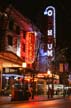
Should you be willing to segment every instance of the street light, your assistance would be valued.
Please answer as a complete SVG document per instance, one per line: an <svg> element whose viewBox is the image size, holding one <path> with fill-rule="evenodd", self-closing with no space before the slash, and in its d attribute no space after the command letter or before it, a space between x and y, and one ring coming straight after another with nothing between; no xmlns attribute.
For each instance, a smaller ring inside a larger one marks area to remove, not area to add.
<svg viewBox="0 0 71 108"><path fill-rule="evenodd" d="M24 83L23 90L23 98L24 100L28 100L29 98L29 93L28 88L28 84L29 83L25 82L25 74L26 70L25 70L27 66L26 62L24 62L22 63L23 73L23 85Z"/></svg>
<svg viewBox="0 0 71 108"><path fill-rule="evenodd" d="M23 68L26 68L27 66L26 62L23 62L22 65Z"/></svg>
<svg viewBox="0 0 71 108"><path fill-rule="evenodd" d="M51 73L52 72L48 69L47 73L48 81L48 99L50 94L49 91L50 93L49 88L49 77Z"/></svg>
<svg viewBox="0 0 71 108"><path fill-rule="evenodd" d="M52 72L48 69L47 73L48 75L48 77L51 73Z"/></svg>
<svg viewBox="0 0 71 108"><path fill-rule="evenodd" d="M24 84L25 73L25 69L27 66L26 62L24 62L22 63L23 73L23 82Z"/></svg>

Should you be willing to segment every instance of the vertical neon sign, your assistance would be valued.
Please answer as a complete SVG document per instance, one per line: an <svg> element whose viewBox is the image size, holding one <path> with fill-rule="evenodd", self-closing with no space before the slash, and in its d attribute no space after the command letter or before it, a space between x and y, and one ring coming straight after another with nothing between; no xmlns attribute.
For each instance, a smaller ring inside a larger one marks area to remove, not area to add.
<svg viewBox="0 0 71 108"><path fill-rule="evenodd" d="M26 54L25 59L26 57L26 63L28 64L32 64L34 62L35 56L35 33L33 32L27 32L26 37Z"/></svg>
<svg viewBox="0 0 71 108"><path fill-rule="evenodd" d="M47 15L48 19L48 21L47 26L48 24L47 33L48 39L47 46L47 50L48 48L47 52L47 56L52 58L54 55L54 48L56 44L56 40L55 42L56 38L56 30L55 17L55 8L51 6L49 6L45 9L44 14L45 15Z"/></svg>

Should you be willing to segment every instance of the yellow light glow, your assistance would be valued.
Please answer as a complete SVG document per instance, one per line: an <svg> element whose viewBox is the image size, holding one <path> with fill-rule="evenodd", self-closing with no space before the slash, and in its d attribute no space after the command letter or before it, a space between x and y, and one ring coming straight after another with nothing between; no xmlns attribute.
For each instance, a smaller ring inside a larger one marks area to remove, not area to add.
<svg viewBox="0 0 71 108"><path fill-rule="evenodd" d="M26 62L23 62L22 65L23 68L26 68L27 66Z"/></svg>
<svg viewBox="0 0 71 108"><path fill-rule="evenodd" d="M50 72L49 68L47 74L50 75L51 74L51 70Z"/></svg>

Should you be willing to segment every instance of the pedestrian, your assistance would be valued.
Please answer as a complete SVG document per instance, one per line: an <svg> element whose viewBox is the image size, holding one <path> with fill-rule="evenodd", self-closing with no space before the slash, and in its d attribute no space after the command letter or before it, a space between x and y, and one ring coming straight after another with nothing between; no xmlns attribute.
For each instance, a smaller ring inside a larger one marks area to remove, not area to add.
<svg viewBox="0 0 71 108"><path fill-rule="evenodd" d="M53 96L53 91L50 87L48 90L48 98L52 98Z"/></svg>
<svg viewBox="0 0 71 108"><path fill-rule="evenodd" d="M30 97L32 97L32 86L30 86L29 89Z"/></svg>
<svg viewBox="0 0 71 108"><path fill-rule="evenodd" d="M64 88L63 95L64 99L66 95L66 90Z"/></svg>

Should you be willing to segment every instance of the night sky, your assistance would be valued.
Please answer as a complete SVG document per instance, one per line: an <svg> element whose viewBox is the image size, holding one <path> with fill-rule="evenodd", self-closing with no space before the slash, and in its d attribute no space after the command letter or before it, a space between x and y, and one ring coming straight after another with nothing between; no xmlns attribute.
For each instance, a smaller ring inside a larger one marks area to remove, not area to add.
<svg viewBox="0 0 71 108"><path fill-rule="evenodd" d="M9 5L10 4L14 5L12 6L14 7L19 11L25 16L31 20L40 30L43 34L44 32L45 25L44 27L45 22L44 18L44 14L43 14L46 7L50 5L54 6L56 10L56 31L57 43L57 47L70 47L71 45L71 5L70 0L69 1L68 3L67 0L0 0L1 7L5 7Z"/></svg>

